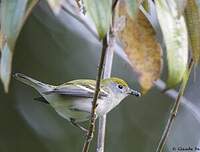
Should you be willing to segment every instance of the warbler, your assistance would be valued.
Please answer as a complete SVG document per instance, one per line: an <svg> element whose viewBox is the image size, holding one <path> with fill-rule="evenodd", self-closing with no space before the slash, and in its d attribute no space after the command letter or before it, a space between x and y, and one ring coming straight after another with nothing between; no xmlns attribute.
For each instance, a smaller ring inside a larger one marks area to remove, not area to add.
<svg viewBox="0 0 200 152"><path fill-rule="evenodd" d="M56 86L51 85L40 82L21 73L17 73L13 75L16 79L34 88L39 92L41 96L35 99L42 102L47 103L53 107L58 114L69 121L74 125L85 131L88 131L79 124L80 123L89 120L91 115L92 105L93 98L95 90L96 82L95 80L83 79L76 80L70 81L60 85ZM129 88L127 83L123 80L119 78L113 77L112 78L108 78L101 81L100 90L98 97L96 111L96 117L106 114L120 103L123 99L129 95L133 95L138 97L142 95L137 91Z"/></svg>

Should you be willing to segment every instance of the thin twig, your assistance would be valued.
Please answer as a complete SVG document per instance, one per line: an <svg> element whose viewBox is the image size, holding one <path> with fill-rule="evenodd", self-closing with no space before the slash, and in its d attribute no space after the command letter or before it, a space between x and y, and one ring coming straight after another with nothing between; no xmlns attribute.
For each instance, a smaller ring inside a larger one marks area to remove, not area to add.
<svg viewBox="0 0 200 152"><path fill-rule="evenodd" d="M105 139L106 123L106 114L104 115L99 117L98 134L97 145L96 152L103 152L104 150ZM108 78L109 78L111 74L112 64L114 52L114 49L110 41L109 40L109 45L106 55L105 63L105 67L103 77L103 79Z"/></svg>
<svg viewBox="0 0 200 152"><path fill-rule="evenodd" d="M110 31L108 36L108 46L106 56L105 62L105 66L104 70L103 79L108 78L111 76L112 66L113 57L114 53L115 33L115 8L117 4L118 0L114 0L113 2L112 9L112 22L110 27ZM105 139L106 125L106 114L99 118L98 135L96 152L104 152Z"/></svg>
<svg viewBox="0 0 200 152"><path fill-rule="evenodd" d="M99 117L98 134L97 139L97 143L96 152L103 152L104 150L105 139L106 125L106 116L107 118L106 114L104 115ZM112 64L113 58L114 50L110 41L109 42L109 46L107 50L105 62L105 66L103 75L103 79L108 78L110 77L112 68Z"/></svg>
<svg viewBox="0 0 200 152"><path fill-rule="evenodd" d="M159 142L159 144L157 148L156 152L162 152L168 136L173 123L177 114L181 101L182 100L180 100L184 93L186 85L187 85L188 79L194 64L194 62L192 58L191 61L189 65L188 70L185 75L181 84L178 95L174 104L172 108L171 113L170 115L167 123L161 138Z"/></svg>
<svg viewBox="0 0 200 152"><path fill-rule="evenodd" d="M83 148L83 152L88 152L90 145L93 135L94 129L95 129L96 113L97 102L98 96L100 89L100 85L101 79L103 72L104 62L107 49L108 45L107 36L106 34L105 37L103 39L102 44L103 44L101 56L99 65L97 78L96 81L96 85L95 92L92 104L92 109L90 123L89 129Z"/></svg>

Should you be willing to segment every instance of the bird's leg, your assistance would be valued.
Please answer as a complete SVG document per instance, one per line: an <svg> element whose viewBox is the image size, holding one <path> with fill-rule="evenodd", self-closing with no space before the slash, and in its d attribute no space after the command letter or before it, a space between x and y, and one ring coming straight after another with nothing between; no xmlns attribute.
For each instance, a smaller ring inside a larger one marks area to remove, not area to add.
<svg viewBox="0 0 200 152"><path fill-rule="evenodd" d="M77 127L86 133L86 137L88 133L88 130L80 125L81 124L76 123L74 119L72 117L70 120L71 124L75 126L76 127ZM93 138L93 132L91 136L88 140L89 141L91 141Z"/></svg>
<svg viewBox="0 0 200 152"><path fill-rule="evenodd" d="M88 130L79 124L75 122L76 121L72 118L70 118L70 120L71 124L77 127L83 131L87 133L88 131Z"/></svg>

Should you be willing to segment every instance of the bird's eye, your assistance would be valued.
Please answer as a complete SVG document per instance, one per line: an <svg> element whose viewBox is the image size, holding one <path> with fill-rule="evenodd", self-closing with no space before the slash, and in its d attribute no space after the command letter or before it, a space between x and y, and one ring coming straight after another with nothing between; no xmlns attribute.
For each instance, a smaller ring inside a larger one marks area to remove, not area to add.
<svg viewBox="0 0 200 152"><path fill-rule="evenodd" d="M122 85L118 85L119 90L120 89L123 89L123 86Z"/></svg>

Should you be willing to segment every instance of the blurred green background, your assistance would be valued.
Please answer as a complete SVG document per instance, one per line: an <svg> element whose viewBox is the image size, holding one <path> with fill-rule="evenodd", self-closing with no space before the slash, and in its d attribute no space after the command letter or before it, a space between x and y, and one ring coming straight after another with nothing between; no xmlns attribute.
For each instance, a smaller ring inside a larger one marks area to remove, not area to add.
<svg viewBox="0 0 200 152"><path fill-rule="evenodd" d="M82 78L88 78L95 79L100 52L101 47L99 43L85 28L82 24L65 12L61 11L58 18L51 12L46 3L41 2L34 10L24 27L17 42L13 64L13 72L20 72L39 80L51 84L60 84L70 80ZM80 152L84 142L84 134L78 129L74 127L66 120L57 115L55 111L47 105L32 100L39 95L35 90L12 79L9 93L5 95L1 83L0 88L0 152L60 152ZM174 101L169 97L163 94L158 89L153 88L148 94L141 98L129 97L117 107L109 113L108 118L106 137L106 152L155 152L158 143L166 122L172 105ZM172 147L177 147L200 146L200 114L199 91L200 81L199 77L200 71L196 68L196 81L192 76L186 92L187 101L181 107L174 124L165 148L165 152L173 152ZM114 59L112 75L120 77L128 81L131 87L137 89L139 88L134 74L130 66L118 56L115 54ZM92 144L92 152L95 149L95 139Z"/></svg>

